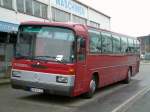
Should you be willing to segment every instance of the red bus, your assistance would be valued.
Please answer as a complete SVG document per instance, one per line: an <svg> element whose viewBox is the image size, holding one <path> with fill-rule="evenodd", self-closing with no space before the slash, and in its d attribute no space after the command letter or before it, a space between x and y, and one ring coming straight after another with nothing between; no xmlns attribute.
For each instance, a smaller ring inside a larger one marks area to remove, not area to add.
<svg viewBox="0 0 150 112"><path fill-rule="evenodd" d="M92 97L96 89L102 87L112 84L119 81L123 81L129 83L132 76L139 72L139 42L134 38L124 35L116 33L79 24L67 23L60 23L38 22L25 22L20 25L17 38L15 58L14 58L12 63L11 84L13 88L17 89L21 89L34 92L55 94L60 95L71 96L71 97L79 95L84 94L88 97Z"/></svg>

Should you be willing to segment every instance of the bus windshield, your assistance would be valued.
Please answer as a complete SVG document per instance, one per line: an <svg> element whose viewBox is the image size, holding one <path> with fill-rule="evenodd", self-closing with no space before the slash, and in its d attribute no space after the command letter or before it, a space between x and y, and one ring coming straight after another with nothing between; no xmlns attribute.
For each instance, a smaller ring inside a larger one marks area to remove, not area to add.
<svg viewBox="0 0 150 112"><path fill-rule="evenodd" d="M42 60L46 60L61 61L71 63L74 61L75 38L74 33L72 30L65 28L58 27L40 26L21 26L19 30L17 43L16 46L16 58L26 58Z"/></svg>

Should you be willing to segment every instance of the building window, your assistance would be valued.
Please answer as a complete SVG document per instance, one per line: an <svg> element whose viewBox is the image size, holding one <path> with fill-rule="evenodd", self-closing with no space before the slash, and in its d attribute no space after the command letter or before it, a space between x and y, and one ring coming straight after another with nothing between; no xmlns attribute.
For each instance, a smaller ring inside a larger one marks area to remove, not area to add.
<svg viewBox="0 0 150 112"><path fill-rule="evenodd" d="M9 9L13 9L13 4L12 0L1 0L0 3L1 6L6 8Z"/></svg>
<svg viewBox="0 0 150 112"><path fill-rule="evenodd" d="M22 13L26 13L26 14L34 16L39 17L46 19L47 17L47 10L48 6L44 4L34 0L17 0L17 8L18 12Z"/></svg>
<svg viewBox="0 0 150 112"><path fill-rule="evenodd" d="M82 24L86 25L87 23L86 19L73 15L73 22Z"/></svg>
<svg viewBox="0 0 150 112"><path fill-rule="evenodd" d="M100 24L92 21L90 21L90 26L97 28L100 28Z"/></svg>
<svg viewBox="0 0 150 112"><path fill-rule="evenodd" d="M24 5L24 0L17 0L17 8L18 12L24 13L25 10L23 9L25 8Z"/></svg>
<svg viewBox="0 0 150 112"><path fill-rule="evenodd" d="M116 53L120 53L121 51L120 39L121 38L115 35L112 36L113 42L113 52Z"/></svg>
<svg viewBox="0 0 150 112"><path fill-rule="evenodd" d="M55 8L52 8L52 20L58 22L69 22L70 20L70 14L68 13Z"/></svg>
<svg viewBox="0 0 150 112"><path fill-rule="evenodd" d="M126 37L122 37L121 40L121 53L126 53L127 51L128 46L128 42Z"/></svg>
<svg viewBox="0 0 150 112"><path fill-rule="evenodd" d="M25 2L26 12L27 14L32 15L33 15L33 9L32 4L32 0L26 0Z"/></svg>
<svg viewBox="0 0 150 112"><path fill-rule="evenodd" d="M2 0L0 0L0 6L2 6Z"/></svg>
<svg viewBox="0 0 150 112"><path fill-rule="evenodd" d="M48 6L44 4L41 4L42 11L41 9L42 13L42 18L47 18L48 17L47 12L48 7L47 9Z"/></svg>
<svg viewBox="0 0 150 112"><path fill-rule="evenodd" d="M40 3L36 1L34 1L34 16L41 17L41 16Z"/></svg>
<svg viewBox="0 0 150 112"><path fill-rule="evenodd" d="M5 8L12 9L12 0L3 0L3 5Z"/></svg>
<svg viewBox="0 0 150 112"><path fill-rule="evenodd" d="M112 39L111 34L107 33L109 32L105 33L107 32L103 32L101 33L102 37L102 53L112 53Z"/></svg>
<svg viewBox="0 0 150 112"><path fill-rule="evenodd" d="M93 53L101 53L101 39L100 32L91 30L89 31L90 41L90 52Z"/></svg>

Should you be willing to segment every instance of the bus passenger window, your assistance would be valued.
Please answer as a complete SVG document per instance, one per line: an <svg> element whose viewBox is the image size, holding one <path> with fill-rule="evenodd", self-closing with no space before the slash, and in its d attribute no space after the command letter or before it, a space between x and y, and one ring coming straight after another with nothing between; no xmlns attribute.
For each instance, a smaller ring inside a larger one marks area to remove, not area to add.
<svg viewBox="0 0 150 112"><path fill-rule="evenodd" d="M134 53L134 46L133 39L128 38L128 53Z"/></svg>
<svg viewBox="0 0 150 112"><path fill-rule="evenodd" d="M110 33L103 32L101 33L102 37L102 53L112 53L112 38Z"/></svg>
<svg viewBox="0 0 150 112"><path fill-rule="evenodd" d="M101 49L102 51L101 46L101 39L100 32L96 31L91 31L90 29L89 33L90 39L90 52L93 53L101 53Z"/></svg>
<svg viewBox="0 0 150 112"><path fill-rule="evenodd" d="M120 37L115 35L111 36L113 37L113 53L120 53L121 51L121 50Z"/></svg>
<svg viewBox="0 0 150 112"><path fill-rule="evenodd" d="M127 37L122 37L121 40L121 53L127 53L128 51L127 52L128 48L128 44Z"/></svg>

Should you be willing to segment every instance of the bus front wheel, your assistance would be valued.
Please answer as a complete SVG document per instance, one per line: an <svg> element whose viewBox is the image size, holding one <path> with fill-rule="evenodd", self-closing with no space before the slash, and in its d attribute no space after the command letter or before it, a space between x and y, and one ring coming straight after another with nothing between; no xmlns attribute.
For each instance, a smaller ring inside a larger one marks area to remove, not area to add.
<svg viewBox="0 0 150 112"><path fill-rule="evenodd" d="M87 98L91 98L94 94L96 90L97 86L96 79L97 78L93 76L90 82L89 86L89 90L84 96Z"/></svg>

